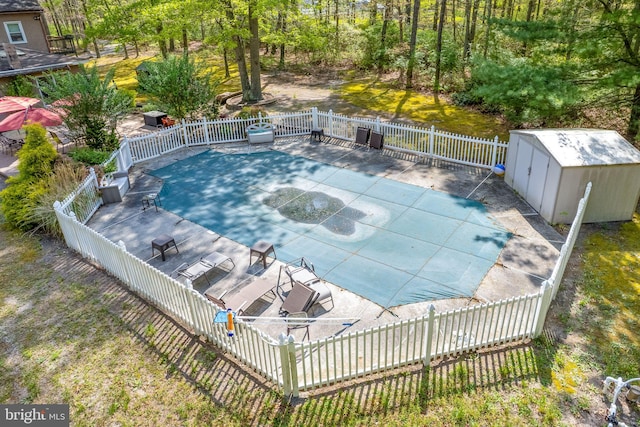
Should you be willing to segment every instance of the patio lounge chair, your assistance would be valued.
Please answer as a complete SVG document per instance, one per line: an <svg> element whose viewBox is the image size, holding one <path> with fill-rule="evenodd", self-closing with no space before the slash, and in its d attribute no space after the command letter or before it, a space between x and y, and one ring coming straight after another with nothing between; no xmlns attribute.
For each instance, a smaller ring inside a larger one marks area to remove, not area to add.
<svg viewBox="0 0 640 427"><path fill-rule="evenodd" d="M224 291L219 297L215 297L205 292L205 297L221 309L226 310L230 308L239 314L246 312L254 303L268 294L272 292L274 300L276 296L272 282L263 278L258 278L236 291L235 289L231 292Z"/></svg>
<svg viewBox="0 0 640 427"><path fill-rule="evenodd" d="M181 264L177 269L172 272L172 277L176 274L194 282L203 275L209 285L212 285L207 274L219 266L228 261L234 266L229 271L236 267L233 260L228 256L218 252L212 252L212 253L189 265L185 263Z"/></svg>
<svg viewBox="0 0 640 427"><path fill-rule="evenodd" d="M355 143L358 144L367 146L368 144L369 137L370 133L370 129L368 128L362 127L358 127L357 130L356 134Z"/></svg>
<svg viewBox="0 0 640 427"><path fill-rule="evenodd" d="M299 283L294 283L293 287L285 299L281 307L280 312L281 315L286 315L292 313L306 312L316 301L318 297L318 293L309 287Z"/></svg>

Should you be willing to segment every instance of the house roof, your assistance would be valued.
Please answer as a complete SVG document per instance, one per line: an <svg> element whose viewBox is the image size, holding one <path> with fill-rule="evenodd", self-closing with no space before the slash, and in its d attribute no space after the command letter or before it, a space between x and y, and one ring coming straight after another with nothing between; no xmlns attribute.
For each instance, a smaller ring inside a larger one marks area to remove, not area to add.
<svg viewBox="0 0 640 427"><path fill-rule="evenodd" d="M556 160L560 166L567 167L624 164L640 164L640 152L616 131L596 129L542 129L538 130L515 130L510 133L532 135L549 153Z"/></svg>
<svg viewBox="0 0 640 427"><path fill-rule="evenodd" d="M0 13L9 12L23 12L42 11L43 9L39 4L38 0L0 0Z"/></svg>
<svg viewBox="0 0 640 427"><path fill-rule="evenodd" d="M0 49L0 78L21 75L25 75L66 68L72 66L82 63L84 60L77 58L73 58L54 54L50 54L28 49L18 48L19 68L14 69L9 65L9 61L1 54L5 52Z"/></svg>

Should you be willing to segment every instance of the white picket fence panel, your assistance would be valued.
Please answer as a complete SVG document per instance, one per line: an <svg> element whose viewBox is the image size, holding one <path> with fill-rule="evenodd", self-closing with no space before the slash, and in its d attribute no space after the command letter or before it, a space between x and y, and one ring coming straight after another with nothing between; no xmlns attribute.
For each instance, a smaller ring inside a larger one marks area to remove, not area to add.
<svg viewBox="0 0 640 427"><path fill-rule="evenodd" d="M437 130L433 126L428 129L367 118L354 118L330 112L320 112L313 108L310 112L282 113L243 119L231 119L203 120L192 122L181 122L171 127L147 134L124 138L120 149L128 152L121 157L129 159L134 163L156 158L182 147L242 142L247 140L246 127L255 123L270 123L274 125L275 137L290 137L310 134L312 129L322 128L326 136L349 141L354 141L358 127L366 127L383 134L386 148L393 150L489 169L505 160L507 144L499 141L497 136L492 140L450 133Z"/></svg>
<svg viewBox="0 0 640 427"><path fill-rule="evenodd" d="M94 171L75 192L53 206L67 245L102 266L138 294L181 321L199 335L204 336L219 347L233 355L280 388L284 394L298 396L299 392L416 363L429 363L433 360L495 345L534 338L542 333L545 318L552 300L555 296L582 223L591 188L589 182L568 236L552 274L539 293L437 313L432 307L424 316L309 342L295 343L292 337L281 336L277 342L250 324L238 320L234 338L229 338L224 324L212 322L218 309L201 295L129 253L123 244L116 244L84 225L101 203ZM204 121L180 124L156 133L151 137L144 136L125 139L117 160L125 164L155 157L182 147L185 141L196 144L243 141L247 120L227 120L225 130L216 123ZM280 115L250 120L268 121L289 134L307 134L310 128L325 125L342 138L353 139L358 126L369 126L373 129L382 129L393 143L395 137L400 142L403 135L413 137L397 149L436 152L435 147L441 143L436 131L420 130L405 132L404 127L369 119L354 120L330 113L311 112L294 115ZM468 149L452 143L453 138L442 144L450 150L433 156L468 155ZM478 153L464 159L469 162L485 161L490 152L478 139ZM211 142L211 135L217 135L217 142ZM495 149L490 155L497 156Z"/></svg>

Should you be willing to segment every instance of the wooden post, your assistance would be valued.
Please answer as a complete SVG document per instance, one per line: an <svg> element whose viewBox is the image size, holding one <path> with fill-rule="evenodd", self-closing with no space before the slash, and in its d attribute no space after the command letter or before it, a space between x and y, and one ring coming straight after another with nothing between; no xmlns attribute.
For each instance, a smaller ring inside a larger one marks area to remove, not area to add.
<svg viewBox="0 0 640 427"><path fill-rule="evenodd" d="M312 129L317 129L319 128L318 117L318 112L317 107L312 107Z"/></svg>

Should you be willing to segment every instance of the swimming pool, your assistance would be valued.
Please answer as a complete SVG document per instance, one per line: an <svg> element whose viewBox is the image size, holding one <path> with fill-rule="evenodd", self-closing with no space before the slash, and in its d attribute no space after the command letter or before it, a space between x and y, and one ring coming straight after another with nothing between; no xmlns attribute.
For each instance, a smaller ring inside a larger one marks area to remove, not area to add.
<svg viewBox="0 0 640 427"><path fill-rule="evenodd" d="M330 282L371 300L385 308L429 300L472 296L511 235L490 217L481 203L425 188L342 168L277 151L231 154L208 151L151 172L165 181L161 194L165 209L248 247L258 240L267 240L275 245L278 259L287 262L303 257L312 261L318 274Z"/></svg>

